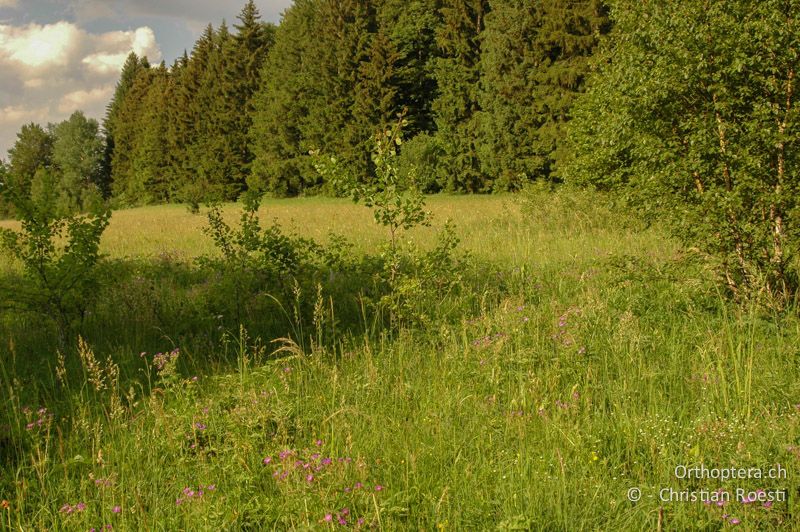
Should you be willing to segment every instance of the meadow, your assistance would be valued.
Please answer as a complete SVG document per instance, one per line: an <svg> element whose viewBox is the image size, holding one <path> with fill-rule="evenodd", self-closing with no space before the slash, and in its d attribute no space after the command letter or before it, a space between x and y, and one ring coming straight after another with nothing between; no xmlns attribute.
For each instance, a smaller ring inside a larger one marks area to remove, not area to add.
<svg viewBox="0 0 800 532"><path fill-rule="evenodd" d="M428 277L408 277L402 286L404 320L382 305L385 287L376 279L385 229L375 224L369 209L340 199L308 198L266 201L259 210L263 223L275 219L285 231L327 246L345 239L333 266L287 275L243 279L204 260L220 251L203 231L208 219L175 205L116 211L101 243L105 256L97 302L67 346L60 345L55 329L42 315L4 310L0 325L0 530L324 530L335 529L406 530L793 530L797 525L800 451L800 322L796 308L775 312L757 302L730 302L702 257L670 240L658 227L644 225L603 197L586 192L532 190L517 195L429 197L434 224L402 234L403 247L432 250L447 217L460 241L447 274L458 281L432 288ZM750 478L718 479L685 472L701 465L708 470L746 468ZM7 289L18 282L18 265L0 257L0 270ZM224 205L223 218L235 225L240 206Z"/></svg>

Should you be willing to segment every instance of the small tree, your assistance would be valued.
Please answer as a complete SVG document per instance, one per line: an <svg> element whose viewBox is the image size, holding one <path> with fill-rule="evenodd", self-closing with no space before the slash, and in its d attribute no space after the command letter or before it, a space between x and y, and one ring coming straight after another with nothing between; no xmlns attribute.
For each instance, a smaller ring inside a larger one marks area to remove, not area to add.
<svg viewBox="0 0 800 532"><path fill-rule="evenodd" d="M13 206L22 226L20 231L0 228L0 246L21 264L25 282L14 286L5 294L3 300L20 309L40 313L53 319L57 325L62 346L66 345L69 333L82 321L97 292L96 266L100 258L99 249L100 238L110 219L110 212L104 208L88 215L65 216L56 214L56 194L37 194L37 199L33 200L21 190L3 183L0 186L0 195ZM45 188L52 179L48 170L41 169L34 179L34 185Z"/></svg>
<svg viewBox="0 0 800 532"><path fill-rule="evenodd" d="M351 197L354 202L363 204L373 209L375 221L388 229L390 249L393 254L397 252L397 238L400 230L406 230L418 225L430 226L430 213L424 210L425 202L424 196L417 185L416 175L413 171L401 175L397 166L398 154L397 149L402 143L402 128L407 124L401 113L393 127L377 134L372 160L375 166L375 176L366 183L344 169L336 157L321 157L318 151L313 151L312 155L316 158L315 166L318 172L342 194Z"/></svg>

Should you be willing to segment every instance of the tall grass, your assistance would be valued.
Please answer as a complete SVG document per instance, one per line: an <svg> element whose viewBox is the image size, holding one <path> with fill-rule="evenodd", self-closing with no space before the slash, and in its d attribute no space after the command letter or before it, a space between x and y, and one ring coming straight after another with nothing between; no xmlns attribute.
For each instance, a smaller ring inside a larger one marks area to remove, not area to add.
<svg viewBox="0 0 800 532"><path fill-rule="evenodd" d="M703 264L652 228L642 228L593 195L536 192L520 197L435 197L430 203L437 222L453 217L464 249L471 253L463 298L441 302L452 310L430 309L436 319L424 327L385 328L378 309L366 303L364 279L339 279L263 296L246 311L246 327L208 314L215 281L193 267L190 258L214 251L198 230L203 221L174 206L117 212L102 245L126 275L108 273L119 282L87 324L85 344L59 357L40 317L4 316L0 374L0 494L0 528L17 529L217 530L369 528L383 530L575 530L794 529L800 455L800 323L794 313L770 314L756 306L736 307L721 298ZM338 200L312 199L268 202L264 214L322 241L330 227L355 241L354 255L368 254L383 237L367 210ZM663 501L658 496L663 488L687 491L746 490L787 490L790 500L715 503ZM786 479L676 479L676 465L712 467L786 468ZM434 232L425 228L408 236L432 246ZM641 489L641 501L628 500L631 488Z"/></svg>

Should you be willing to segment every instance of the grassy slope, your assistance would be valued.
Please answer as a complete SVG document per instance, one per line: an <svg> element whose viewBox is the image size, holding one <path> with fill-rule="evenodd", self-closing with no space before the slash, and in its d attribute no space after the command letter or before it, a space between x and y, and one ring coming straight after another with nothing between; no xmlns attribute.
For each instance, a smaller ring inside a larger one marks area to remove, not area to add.
<svg viewBox="0 0 800 532"><path fill-rule="evenodd" d="M800 438L800 385L797 362L800 326L795 318L769 317L721 303L705 271L654 230L636 231L618 223L621 217L585 197L537 196L525 215L511 198L437 197L430 201L439 226L446 215L455 220L464 248L472 252L476 263L491 262L499 267L486 282L486 298L461 319L398 332L329 337L330 324L318 323L323 347L275 359L255 341L236 338L213 349L230 352L236 368L203 367L204 353L191 349L200 379L141 372L125 360L138 359L136 345L107 349L93 338L99 366L110 367L105 355L112 353L122 369L121 384L93 385L109 376L72 369L66 387L38 382L22 387L11 356L32 356L5 346L2 382L9 434L0 495L11 506L0 514L5 527L87 529L113 523L115 529L322 529L338 527L337 518L382 529L654 529L661 518L665 530L728 527L732 516L751 529L789 529L798 503L708 505L658 501L660 488L715 490L723 484L716 480L678 480L673 473L676 464L758 467L779 463L788 469L788 479L727 482L723 488L786 488L796 493ZM175 206L117 212L102 245L111 256L195 256L213 249L199 230L204 221ZM329 228L347 235L361 252L371 251L381 237L367 210L338 200L305 199L269 202L264 211L302 234L322 239ZM634 505L625 498L629 487L641 487L643 499ZM84 502L87 509L67 514L59 508ZM428 244L433 232L425 229L413 237ZM53 419L34 413L41 405L56 413ZM42 418L42 428L24 429Z"/></svg>

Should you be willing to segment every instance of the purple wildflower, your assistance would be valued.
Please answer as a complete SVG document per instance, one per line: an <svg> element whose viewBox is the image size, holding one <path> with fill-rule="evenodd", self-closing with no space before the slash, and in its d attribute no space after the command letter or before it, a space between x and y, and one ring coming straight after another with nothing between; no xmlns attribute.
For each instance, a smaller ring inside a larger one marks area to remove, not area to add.
<svg viewBox="0 0 800 532"><path fill-rule="evenodd" d="M122 510L120 506L119 505L112 507L112 513L117 514L121 513Z"/></svg>
<svg viewBox="0 0 800 532"><path fill-rule="evenodd" d="M382 485L378 484L379 485L375 485L374 490L378 492L382 491L385 488Z"/></svg>
<svg viewBox="0 0 800 532"><path fill-rule="evenodd" d="M269 457L265 457L262 461L264 465L267 465L271 463L272 459L272 457L268 456Z"/></svg>

